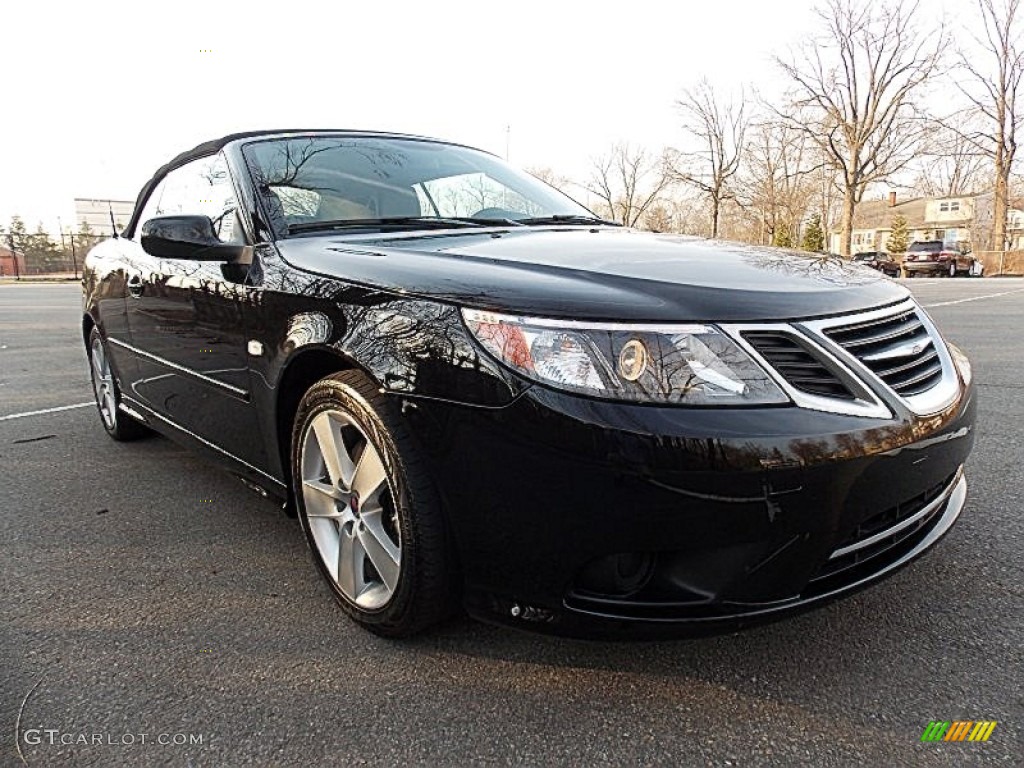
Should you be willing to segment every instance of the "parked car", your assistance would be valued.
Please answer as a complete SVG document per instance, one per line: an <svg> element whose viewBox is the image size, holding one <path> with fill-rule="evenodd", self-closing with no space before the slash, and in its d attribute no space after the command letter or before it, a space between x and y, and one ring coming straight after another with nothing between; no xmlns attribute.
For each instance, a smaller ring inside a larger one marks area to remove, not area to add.
<svg viewBox="0 0 1024 768"><path fill-rule="evenodd" d="M430 626L461 604L480 619L558 634L647 636L732 629L823 604L883 579L933 547L957 521L965 502L964 464L974 442L975 402L970 363L941 333L904 287L839 259L629 230L601 220L570 198L485 152L435 140L383 133L291 131L236 134L200 145L165 164L142 189L126 231L91 250L85 264L82 325L102 427L115 440L131 440L153 429L199 451L297 515L317 569L345 613L382 636L407 636Z"/></svg>
<svg viewBox="0 0 1024 768"><path fill-rule="evenodd" d="M963 253L959 248L946 244L938 239L931 241L917 241L910 245L903 259L903 268L907 277L915 277L919 275L944 276L971 275L974 259L968 254Z"/></svg>
<svg viewBox="0 0 1024 768"><path fill-rule="evenodd" d="M881 251L857 252L853 257L853 261L877 270L891 277L898 277L900 274L900 265L887 253Z"/></svg>

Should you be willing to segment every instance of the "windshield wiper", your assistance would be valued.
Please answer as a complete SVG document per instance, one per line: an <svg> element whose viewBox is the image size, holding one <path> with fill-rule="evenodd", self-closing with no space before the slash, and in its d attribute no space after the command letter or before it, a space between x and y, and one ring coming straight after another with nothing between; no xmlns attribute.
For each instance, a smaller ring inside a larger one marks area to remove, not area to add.
<svg viewBox="0 0 1024 768"><path fill-rule="evenodd" d="M468 217L403 216L397 217L327 220L300 222L288 224L288 234L345 229L361 229L390 227L433 228L483 227L517 225L519 223L509 219L480 219Z"/></svg>
<svg viewBox="0 0 1024 768"><path fill-rule="evenodd" d="M525 225L571 224L587 224L619 227L621 225L615 222L592 216L572 214L556 214L548 216L518 219L518 223Z"/></svg>

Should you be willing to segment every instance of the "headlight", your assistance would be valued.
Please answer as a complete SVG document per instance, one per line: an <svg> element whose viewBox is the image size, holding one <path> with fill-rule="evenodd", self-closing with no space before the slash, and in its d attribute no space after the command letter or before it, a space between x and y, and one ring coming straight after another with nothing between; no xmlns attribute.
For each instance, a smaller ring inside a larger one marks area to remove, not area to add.
<svg viewBox="0 0 1024 768"><path fill-rule="evenodd" d="M954 363L960 374L965 386L969 386L973 375L972 366L969 359L956 345L947 342L947 346Z"/></svg>
<svg viewBox="0 0 1024 768"><path fill-rule="evenodd" d="M465 309L461 311L468 329L488 352L524 376L559 389L610 399L690 405L760 405L786 403L789 399L766 373L734 342L713 326L699 324L658 328L633 328L617 324L587 323L522 317Z"/></svg>

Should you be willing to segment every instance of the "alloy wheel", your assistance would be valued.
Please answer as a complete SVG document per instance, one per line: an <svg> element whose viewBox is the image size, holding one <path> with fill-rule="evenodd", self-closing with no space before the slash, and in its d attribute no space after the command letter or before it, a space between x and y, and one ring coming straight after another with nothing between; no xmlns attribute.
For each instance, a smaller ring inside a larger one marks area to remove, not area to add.
<svg viewBox="0 0 1024 768"><path fill-rule="evenodd" d="M97 335L91 344L90 355L92 379L95 397L104 423L108 429L114 429L116 422L116 399L113 378L109 363L101 339Z"/></svg>
<svg viewBox="0 0 1024 768"><path fill-rule="evenodd" d="M402 566L402 542L399 520L385 466L379 452L353 417L342 410L332 408L318 413L311 421L303 437L300 470L305 513L317 552L332 580L347 599L364 610L379 610L387 605L397 589Z"/></svg>

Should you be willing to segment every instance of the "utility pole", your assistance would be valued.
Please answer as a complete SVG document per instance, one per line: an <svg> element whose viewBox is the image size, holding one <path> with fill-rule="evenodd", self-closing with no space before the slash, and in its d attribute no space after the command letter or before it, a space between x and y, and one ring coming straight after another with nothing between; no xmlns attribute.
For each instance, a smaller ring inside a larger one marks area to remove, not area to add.
<svg viewBox="0 0 1024 768"><path fill-rule="evenodd" d="M61 244L62 258L66 258L67 252L67 248L62 225L62 222L59 216L57 218L58 224L58 228L61 240Z"/></svg>
<svg viewBox="0 0 1024 768"><path fill-rule="evenodd" d="M506 127L506 138L505 159L508 163L510 155L510 138L511 128L509 123Z"/></svg>
<svg viewBox="0 0 1024 768"><path fill-rule="evenodd" d="M71 255L73 263L74 277L77 281L78 276L77 258L75 248L74 235L74 231L72 230L68 232L71 248ZM67 254L67 249L64 234L60 217L58 217L58 224L60 232L62 245L62 250Z"/></svg>
<svg viewBox="0 0 1024 768"><path fill-rule="evenodd" d="M77 281L78 277L78 271L74 237L74 231L71 231L69 234L71 246L71 253L73 262L74 276Z"/></svg>

